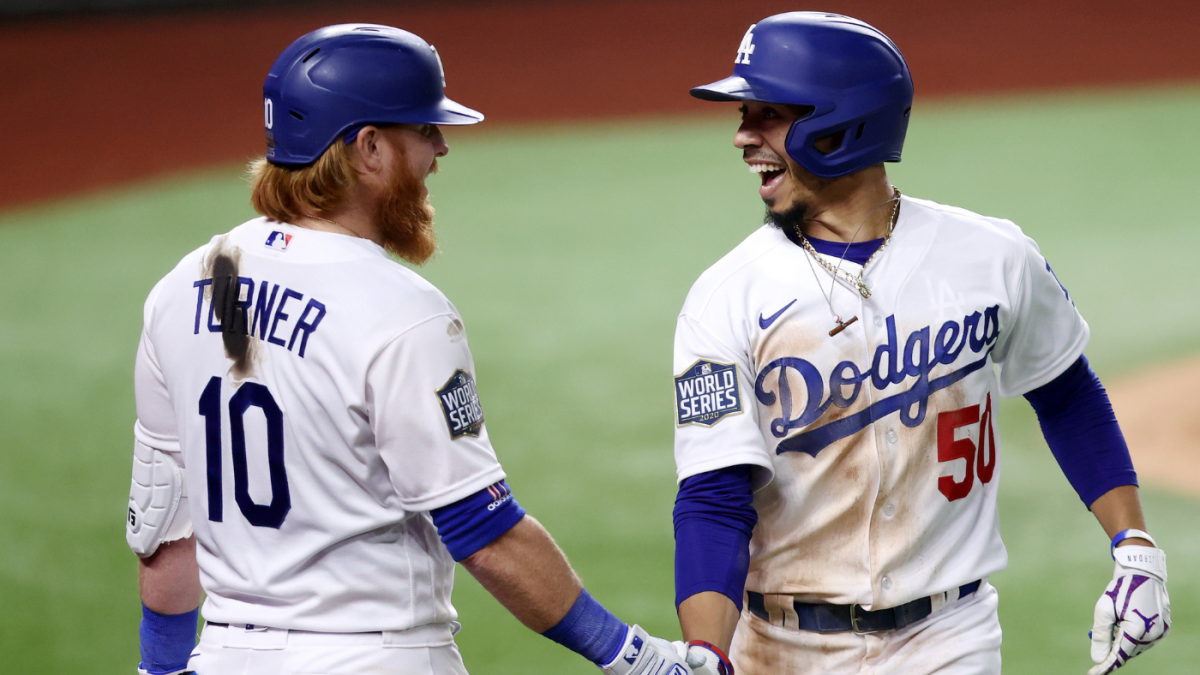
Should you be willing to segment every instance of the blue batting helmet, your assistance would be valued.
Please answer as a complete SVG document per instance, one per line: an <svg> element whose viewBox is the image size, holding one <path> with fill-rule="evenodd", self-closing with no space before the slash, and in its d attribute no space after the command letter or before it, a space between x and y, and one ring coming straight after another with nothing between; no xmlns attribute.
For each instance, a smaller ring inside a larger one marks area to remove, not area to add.
<svg viewBox="0 0 1200 675"><path fill-rule="evenodd" d="M368 24L344 24L322 28L297 39L276 59L263 84L268 161L284 165L306 165L316 160L336 138L363 124L403 123L453 125L477 124L484 115L444 97L445 76L437 50L415 34L388 26Z"/></svg>
<svg viewBox="0 0 1200 675"><path fill-rule="evenodd" d="M841 15L820 12L790 12L769 17L749 28L738 49L733 76L690 90L694 97L715 101L747 100L814 107L812 113L793 123L786 141L786 151L798 164L819 177L832 178L850 174L880 162L900 162L913 96L911 75L901 52L886 35L862 21ZM841 132L842 145L826 155L813 146L815 140Z"/></svg>

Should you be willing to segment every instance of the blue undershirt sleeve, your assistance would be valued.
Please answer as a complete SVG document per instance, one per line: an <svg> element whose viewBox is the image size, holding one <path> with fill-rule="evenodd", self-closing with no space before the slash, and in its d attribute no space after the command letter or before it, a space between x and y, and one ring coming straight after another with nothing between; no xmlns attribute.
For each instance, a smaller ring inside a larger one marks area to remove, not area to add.
<svg viewBox="0 0 1200 675"><path fill-rule="evenodd" d="M1137 479L1127 446L1106 391L1098 378L1091 369L1085 356L1081 356L1073 365L1051 382L1024 395L1038 416L1042 431L1048 445L1066 477L1088 509L1095 500L1113 488L1128 485L1137 485Z"/></svg>
<svg viewBox="0 0 1200 675"><path fill-rule="evenodd" d="M751 478L752 466L738 465L696 475L685 479L680 486L674 510L675 539L676 606L699 592L714 591L727 595L741 611L749 564L749 544L752 532L757 522L757 513L752 505L753 493Z"/></svg>
<svg viewBox="0 0 1200 675"><path fill-rule="evenodd" d="M432 510L431 515L440 537L455 561L460 562L490 543L516 525L524 516L526 512L517 502L506 482L502 480L466 498L447 506Z"/></svg>

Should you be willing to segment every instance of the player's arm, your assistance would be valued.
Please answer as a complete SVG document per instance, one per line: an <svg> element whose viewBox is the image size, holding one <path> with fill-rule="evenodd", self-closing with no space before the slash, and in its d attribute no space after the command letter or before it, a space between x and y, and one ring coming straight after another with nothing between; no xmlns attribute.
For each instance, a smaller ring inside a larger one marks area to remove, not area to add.
<svg viewBox="0 0 1200 675"><path fill-rule="evenodd" d="M756 480L759 488L772 480L772 455L763 442L754 401L754 383L749 374L754 370L745 353L729 345L747 344L745 336L738 333L741 313L735 307L712 312L704 322L687 312L693 302L694 288L677 322L674 349L676 408L675 456L680 484L673 515L676 541L675 562L676 605L684 639L689 643L689 657L704 658L705 667L696 673L720 673L733 670L727 655L741 611L749 567L749 543L758 517L752 503ZM715 414L697 415L696 378L710 377L719 372L722 390Z"/></svg>
<svg viewBox="0 0 1200 675"><path fill-rule="evenodd" d="M203 592L199 579L199 571L196 559L196 544L194 535L187 538L161 544L152 555L139 559L139 586L142 603L147 609L162 615L175 615L192 612L198 608L203 598Z"/></svg>
<svg viewBox="0 0 1200 675"><path fill-rule="evenodd" d="M135 436L131 485L126 518L126 542L139 559L139 583L143 609L139 630L141 653L139 672L160 675L184 672L195 644L201 592L186 486L183 473L184 461L180 449L173 408L152 343L144 330L135 362L135 394L138 416L134 429ZM149 326L150 310L157 287L147 304L146 321Z"/></svg>
<svg viewBox="0 0 1200 675"><path fill-rule="evenodd" d="M538 633L545 633L562 620L583 591L582 584L549 533L532 517L527 515L509 530L487 545L461 561L462 565L507 609L528 628Z"/></svg>
<svg viewBox="0 0 1200 675"><path fill-rule="evenodd" d="M588 658L610 675L687 672L682 649L623 623L585 592L555 542L537 522L526 515L504 480L503 471L492 448L474 380L474 368L461 323L454 313L433 316L406 330L382 348L367 375L368 401L376 442L402 506L410 512L428 512L451 558L461 563L528 627Z"/></svg>
<svg viewBox="0 0 1200 675"><path fill-rule="evenodd" d="M681 644L650 637L642 628L625 624L589 595L550 534L520 507L504 480L470 497L432 511L431 516L447 549L497 600L528 628L584 656L612 675L635 675L665 672L673 664L682 665L686 648Z"/></svg>
<svg viewBox="0 0 1200 675"><path fill-rule="evenodd" d="M714 666L728 662L727 656L740 613L748 570L750 536L757 521L757 514L752 505L752 466L740 465L691 476L682 481L674 510L676 545L675 561L677 610L684 639L689 644L706 648L715 655Z"/></svg>
<svg viewBox="0 0 1200 675"><path fill-rule="evenodd" d="M1106 392L1083 356L1053 381L1025 395L1037 413L1046 441L1069 481L1112 541L1111 552L1115 562L1113 580L1096 604L1092 633L1093 673L1106 673L1152 646L1169 632L1170 608L1166 587L1165 555L1149 538L1138 492L1137 481L1129 452Z"/></svg>
<svg viewBox="0 0 1200 675"><path fill-rule="evenodd" d="M135 442L135 459L127 519L127 542L139 558L139 585L143 611L139 631L141 650L139 672L157 675L184 672L194 646L202 592L182 470L175 458L179 454L150 448L139 440ZM139 433L146 434L139 421Z"/></svg>

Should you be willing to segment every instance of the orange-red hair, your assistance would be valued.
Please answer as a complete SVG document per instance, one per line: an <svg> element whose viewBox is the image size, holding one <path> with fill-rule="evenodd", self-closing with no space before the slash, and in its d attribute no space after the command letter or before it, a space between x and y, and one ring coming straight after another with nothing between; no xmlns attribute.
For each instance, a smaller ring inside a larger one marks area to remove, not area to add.
<svg viewBox="0 0 1200 675"><path fill-rule="evenodd" d="M293 223L301 217L331 213L345 200L358 177L351 163L351 155L345 144L338 139L312 164L293 168L270 163L263 157L252 160L248 166L248 176L252 183L251 203L258 213L276 221Z"/></svg>

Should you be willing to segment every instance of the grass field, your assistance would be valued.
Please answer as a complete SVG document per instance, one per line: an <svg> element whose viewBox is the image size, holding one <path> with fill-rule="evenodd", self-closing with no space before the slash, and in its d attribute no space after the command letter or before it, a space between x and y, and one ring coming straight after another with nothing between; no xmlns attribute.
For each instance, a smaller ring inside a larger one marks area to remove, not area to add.
<svg viewBox="0 0 1200 675"><path fill-rule="evenodd" d="M422 271L454 301L466 319L491 435L521 503L554 533L594 594L622 617L667 637L678 635L673 609L671 508L674 495L670 353L675 316L694 277L757 226L762 205L730 142L735 124L732 107L728 118L453 133L441 174L431 180L444 252ZM133 415L131 376L142 302L149 289L184 253L251 216L236 166L0 215L0 636L0 671L16 673L131 673L137 659L136 565L122 538ZM903 192L1014 219L1036 238L1092 327L1091 361L1103 379L1200 350L1197 205L1200 89L1174 89L917 105L904 163L889 170ZM1112 571L1103 534L1059 473L1023 400L1003 405L1004 460L1001 507L1011 569L991 579L1000 590L1006 673L1086 672L1091 607ZM1123 673L1193 674L1200 659L1200 501L1149 488L1143 490L1152 529L1171 558L1174 629L1170 638ZM596 672L585 661L522 628L462 572L455 594L465 628L458 639L471 672L531 675Z"/></svg>

